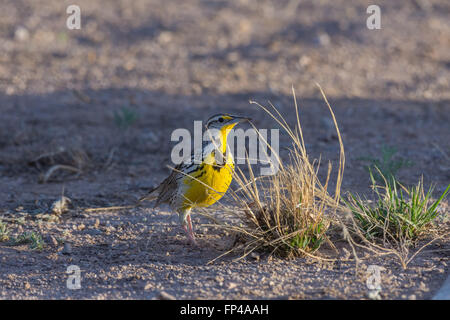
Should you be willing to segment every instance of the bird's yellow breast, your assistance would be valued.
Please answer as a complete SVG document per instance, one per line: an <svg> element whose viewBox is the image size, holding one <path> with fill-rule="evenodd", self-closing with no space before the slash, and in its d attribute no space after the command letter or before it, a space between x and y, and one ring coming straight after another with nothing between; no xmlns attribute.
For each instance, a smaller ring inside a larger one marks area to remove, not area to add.
<svg viewBox="0 0 450 320"><path fill-rule="evenodd" d="M183 179L183 183L185 187L183 207L206 207L212 205L222 197L227 191L232 180L232 176L234 168L234 163L231 155L227 156L227 161L221 165L216 164L213 153L208 156L200 166L198 170Z"/></svg>

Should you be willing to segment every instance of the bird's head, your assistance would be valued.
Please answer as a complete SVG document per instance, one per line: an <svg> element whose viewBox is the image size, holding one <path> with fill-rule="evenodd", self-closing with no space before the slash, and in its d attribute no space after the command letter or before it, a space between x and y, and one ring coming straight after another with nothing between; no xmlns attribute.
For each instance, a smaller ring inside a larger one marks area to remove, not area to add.
<svg viewBox="0 0 450 320"><path fill-rule="evenodd" d="M231 115L229 114L216 114L208 119L206 124L206 128L209 129L214 129L219 130L222 132L226 132L230 130L237 124L244 121L250 121L251 119L249 118Z"/></svg>

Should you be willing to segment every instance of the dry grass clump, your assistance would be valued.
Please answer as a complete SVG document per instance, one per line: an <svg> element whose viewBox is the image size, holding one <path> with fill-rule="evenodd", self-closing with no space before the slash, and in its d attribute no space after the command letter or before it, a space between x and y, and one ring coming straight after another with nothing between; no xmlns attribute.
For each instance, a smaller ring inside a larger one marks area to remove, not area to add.
<svg viewBox="0 0 450 320"><path fill-rule="evenodd" d="M305 253L311 253L317 250L325 239L325 234L329 225L329 220L325 215L325 209L329 200L322 190L318 190L319 183L314 175L308 169L308 164L304 164L297 151L293 151L291 156L296 158L297 163L287 165L276 174L270 177L260 179L253 182L241 180L240 184L243 189L236 193L247 200L243 201L244 215L239 217L246 227L246 233L240 237L257 247L269 249L282 256L293 256Z"/></svg>
<svg viewBox="0 0 450 320"><path fill-rule="evenodd" d="M302 255L311 256L327 238L325 234L330 224L331 219L338 206L345 159L342 141L334 114L321 88L320 89L334 122L339 140L340 146L340 159L334 196L329 194L328 189L332 167L330 162L325 181L321 182L318 177L320 161L316 160L310 160L307 154L300 122L300 117L294 90L293 94L297 120L297 125L293 130L276 108L272 105L265 107L255 102L250 102L259 106L271 116L291 138L290 162L284 165L278 155L275 155L279 163L279 170L274 175L255 178L252 167L248 164L249 174L248 178L238 167L234 177L240 188L231 192L236 204L241 210L237 210L225 206L224 210L238 219L238 226L227 226L236 233L242 245L233 248L230 252L242 248L244 252L243 257L255 250L265 250L278 255L290 257Z"/></svg>
<svg viewBox="0 0 450 320"><path fill-rule="evenodd" d="M91 162L91 160L87 153L82 148L69 148L61 147L54 151L42 154L31 161L29 161L29 165L32 165L42 172L40 179L41 182L45 183L53 179L57 179L57 175L59 172L59 178L68 174L66 173L79 175L88 167Z"/></svg>

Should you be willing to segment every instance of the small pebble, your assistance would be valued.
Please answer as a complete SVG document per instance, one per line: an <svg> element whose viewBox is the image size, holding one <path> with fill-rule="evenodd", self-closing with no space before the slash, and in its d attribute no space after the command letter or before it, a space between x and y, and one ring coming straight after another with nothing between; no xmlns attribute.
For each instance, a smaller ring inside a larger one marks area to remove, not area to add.
<svg viewBox="0 0 450 320"><path fill-rule="evenodd" d="M326 32L322 32L316 37L316 41L319 45L324 46L328 46L330 43L331 42L330 37Z"/></svg>
<svg viewBox="0 0 450 320"><path fill-rule="evenodd" d="M379 290L369 290L368 293L368 298L374 300L381 300L381 298L379 294L380 293Z"/></svg>
<svg viewBox="0 0 450 320"><path fill-rule="evenodd" d="M159 293L157 297L157 299L162 300L175 300L177 299L173 296L169 294L164 291L163 291L159 292Z"/></svg>
<svg viewBox="0 0 450 320"><path fill-rule="evenodd" d="M150 283L147 283L144 288L145 291L149 290L154 286Z"/></svg>
<svg viewBox="0 0 450 320"><path fill-rule="evenodd" d="M237 287L239 285L235 284L237 283L232 282L228 283L228 289L231 290Z"/></svg>
<svg viewBox="0 0 450 320"><path fill-rule="evenodd" d="M428 287L426 286L424 282L420 282L419 289L423 291L429 291Z"/></svg>
<svg viewBox="0 0 450 320"><path fill-rule="evenodd" d="M19 41L25 41L29 39L29 32L25 27L21 26L20 26L15 30L14 35L15 39Z"/></svg>
<svg viewBox="0 0 450 320"><path fill-rule="evenodd" d="M254 252L253 251L250 255L251 259L252 257L253 259L258 261L260 259L260 255L258 253Z"/></svg>
<svg viewBox="0 0 450 320"><path fill-rule="evenodd" d="M72 247L70 243L66 243L65 242L64 247L62 251L62 254L68 255L72 254Z"/></svg>

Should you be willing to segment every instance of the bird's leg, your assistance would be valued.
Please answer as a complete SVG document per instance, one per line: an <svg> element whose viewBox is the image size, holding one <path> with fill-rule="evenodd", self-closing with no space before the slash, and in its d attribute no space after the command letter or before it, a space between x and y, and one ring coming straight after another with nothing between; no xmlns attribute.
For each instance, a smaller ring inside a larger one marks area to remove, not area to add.
<svg viewBox="0 0 450 320"><path fill-rule="evenodd" d="M186 233L189 240L192 245L196 246L198 245L193 234L190 232L189 231L186 225L184 225L183 228Z"/></svg>
<svg viewBox="0 0 450 320"><path fill-rule="evenodd" d="M197 245L197 244L194 237L193 236L190 232L189 233L188 227L185 223L183 226L183 230L184 230L189 240L193 245Z"/></svg>
<svg viewBox="0 0 450 320"><path fill-rule="evenodd" d="M186 209L188 210L182 210L179 214L180 222L183 228L183 229L186 233L188 238L193 245L197 245L193 231L192 225L190 217L190 209Z"/></svg>
<svg viewBox="0 0 450 320"><path fill-rule="evenodd" d="M190 214L187 215L187 220L189 229L190 237L193 241L195 244L195 233L194 233L192 224Z"/></svg>

